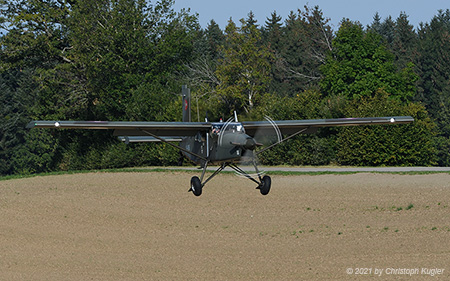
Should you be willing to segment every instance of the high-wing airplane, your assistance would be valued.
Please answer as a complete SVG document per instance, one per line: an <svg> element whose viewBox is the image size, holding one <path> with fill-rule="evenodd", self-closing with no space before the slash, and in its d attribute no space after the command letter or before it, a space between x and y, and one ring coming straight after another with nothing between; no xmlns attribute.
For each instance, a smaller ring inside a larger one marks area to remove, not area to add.
<svg viewBox="0 0 450 281"><path fill-rule="evenodd" d="M234 117L225 122L191 122L190 111L190 92L188 88L183 86L183 122L125 122L103 121L31 121L26 128L88 129L95 129L114 130L114 135L126 143L137 142L164 142L179 149L185 157L203 168L200 178L196 176L192 177L189 191L192 191L195 196L201 196L204 185L224 169L229 167L257 184L257 188L262 195L267 195L271 187L271 178L259 172L257 165L257 155L299 134L314 133L318 128L338 126L355 126L385 124L404 124L414 122L413 118L409 116L375 117L365 118L318 119L314 120L287 120L275 121L267 117L265 121L245 121L239 122L236 113ZM251 175L236 165L244 161L252 163L255 169L256 175ZM208 165L219 165L218 169L204 180ZM269 145L263 146L268 140L272 140Z"/></svg>

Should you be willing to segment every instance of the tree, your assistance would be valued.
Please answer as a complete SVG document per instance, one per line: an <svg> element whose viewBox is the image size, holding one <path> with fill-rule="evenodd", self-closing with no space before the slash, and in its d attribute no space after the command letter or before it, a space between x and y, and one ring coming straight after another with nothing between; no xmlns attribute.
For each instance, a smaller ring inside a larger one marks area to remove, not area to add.
<svg viewBox="0 0 450 281"><path fill-rule="evenodd" d="M337 138L337 162L342 165L371 166L429 166L435 164L436 157L434 146L433 138L435 134L434 125L423 106L415 103L403 104L398 101L390 99L388 94L383 91L379 91L372 97L362 97L354 100L349 103L346 109L346 115L354 117L381 116L395 116L408 115L412 116L416 119L412 124L404 125L374 126L368 126L348 128L340 128Z"/></svg>
<svg viewBox="0 0 450 281"><path fill-rule="evenodd" d="M40 119L141 120L172 120L178 117L179 108L175 109L174 103L180 86L174 77L192 57L195 38L199 29L197 18L184 11L175 14L172 8L173 0L162 0L152 4L142 0L115 0L45 1L23 0L2 3L2 23L10 22L8 34L1 37L0 66L2 73L12 74L27 69L33 91L26 92L27 86L22 80L16 79L11 95L15 100L5 110L4 116L11 116L15 111L23 109L16 107L25 99L34 98L26 107L25 120ZM130 153L108 132L55 132L30 130L24 137L19 131L15 138L20 144L14 142L14 147L18 148L3 170L9 170L12 162L21 172L38 172L61 168L66 169L79 168L88 162L90 168L104 168L124 165L111 159L108 155L116 155L118 159L125 159L119 153ZM10 151L12 141L2 141L2 146ZM162 146L152 146L157 154ZM124 162L132 165L133 161L126 158ZM20 97L17 93L29 94ZM4 135L13 136L8 131Z"/></svg>
<svg viewBox="0 0 450 281"><path fill-rule="evenodd" d="M368 31L372 31L381 35L382 29L381 17L377 11L373 17L373 22L367 28Z"/></svg>
<svg viewBox="0 0 450 281"><path fill-rule="evenodd" d="M209 55L209 57L213 60L217 60L220 56L220 46L224 43L225 37L222 31L217 23L213 20L211 20L207 27L205 31L205 36L208 44L207 45L207 51Z"/></svg>
<svg viewBox="0 0 450 281"><path fill-rule="evenodd" d="M326 54L331 50L332 30L328 23L329 19L325 18L318 6L311 8L305 6L303 10L298 9L297 13L291 12L282 31L282 36L278 45L280 49L275 49L276 59L276 64L273 71L274 80L273 91L278 92L282 95L294 95L305 90L316 86L321 77L320 66L325 63Z"/></svg>
<svg viewBox="0 0 450 281"><path fill-rule="evenodd" d="M382 36L389 51L394 54L394 62L399 70L406 68L408 64L416 60L418 43L418 37L413 27L410 23L406 14L402 12L394 22L390 16L381 24L381 19L378 13L374 16L374 21L371 25L367 27L367 31L376 33Z"/></svg>
<svg viewBox="0 0 450 281"><path fill-rule="evenodd" d="M255 16L253 12L251 10L248 14L248 16L246 20L245 21L247 26L251 27L252 26L256 26L254 27L258 28L257 21L255 18Z"/></svg>
<svg viewBox="0 0 450 281"><path fill-rule="evenodd" d="M31 71L28 70L16 71L11 70L0 74L0 102L2 106L0 109L0 175L9 174L13 173L20 169L19 165L12 160L16 158L17 151L21 149L24 145L27 131L25 127L29 120L29 107L33 104L34 90L35 86L32 79Z"/></svg>
<svg viewBox="0 0 450 281"><path fill-rule="evenodd" d="M222 56L221 47L225 41L225 37L218 25L214 20L211 20L206 29L199 33L199 37L197 41L194 58L187 66L186 79L188 80L188 84L192 87L204 88L203 92L211 92L213 88L219 84L219 82L215 74L218 61Z"/></svg>
<svg viewBox="0 0 450 281"><path fill-rule="evenodd" d="M226 41L223 47L223 59L220 59L216 74L220 82L216 89L218 95L222 100L224 104L224 113L232 114L233 110L239 113L250 113L255 106L259 103L262 96L267 93L270 80L270 63L272 56L266 47L261 44L261 34L255 25L249 25L243 20L241 20L241 26L239 29L231 19L225 30Z"/></svg>
<svg viewBox="0 0 450 281"><path fill-rule="evenodd" d="M350 99L358 99L362 97L373 96L378 90L382 89L391 94L391 97L405 102L411 99L416 94L415 82L417 78L413 71L413 65L409 65L405 69L398 71L394 64L394 57L386 48L383 44L381 36L372 32L365 32L360 24L354 23L350 21L343 21L335 39L333 41L333 50L328 56L325 65L321 68L324 76L320 83L323 93L327 96L344 96Z"/></svg>
<svg viewBox="0 0 450 281"><path fill-rule="evenodd" d="M1 21L5 23L1 26L8 31L5 35L1 37L1 44L2 50L0 64L0 70L4 71L10 68L30 67L35 68L37 67L46 69L51 68L57 64L64 61L64 51L68 44L66 33L66 26L70 9L70 4L66 2L50 0L46 1L28 0L1 1L2 10Z"/></svg>
<svg viewBox="0 0 450 281"><path fill-rule="evenodd" d="M54 168L57 153L54 138L49 132L43 131L38 133L25 130L26 124L33 118L37 117L42 111L40 106L52 102L40 99L40 91L43 87L38 78L44 76L57 65L65 62L65 51L69 44L67 38L67 21L70 8L70 2L56 1L15 0L15 1L0 1L2 12L0 16L1 27L8 31L0 39L0 70L2 94L1 98L3 106L1 114L2 119L1 128L1 174L49 171Z"/></svg>
<svg viewBox="0 0 450 281"><path fill-rule="evenodd" d="M264 28L262 30L262 36L264 40L270 49L274 51L279 51L280 49L280 42L282 34L282 17L278 15L277 14L275 10L273 13L272 11L271 17L266 19Z"/></svg>
<svg viewBox="0 0 450 281"><path fill-rule="evenodd" d="M73 67L70 72L78 72L85 82L84 86L87 96L89 110L96 119L122 120L130 117L127 106L133 92L144 84L149 83L167 83L167 79L171 73L180 69L184 63L188 61L193 51L192 37L191 30L196 28L195 19L183 14L178 17L171 8L172 1L162 1L153 6L149 6L145 0L105 0L101 1L83 0L74 7L71 18L71 28L72 47L69 58L73 63Z"/></svg>
<svg viewBox="0 0 450 281"><path fill-rule="evenodd" d="M417 99L425 104L431 115L438 127L439 134L436 143L438 149L439 159L439 165L447 166L450 165L450 157L448 152L450 148L450 49L450 10L442 11L441 9L429 24L421 25L418 32L419 36L419 55L417 59L420 80L419 81L419 92Z"/></svg>
<svg viewBox="0 0 450 281"><path fill-rule="evenodd" d="M408 17L405 13L401 13L397 19L395 23L395 28L394 39L392 43L391 50L395 56L395 63L399 69L403 69L409 66L408 64L412 63L416 60L418 39L417 35L414 31L414 27L409 23Z"/></svg>

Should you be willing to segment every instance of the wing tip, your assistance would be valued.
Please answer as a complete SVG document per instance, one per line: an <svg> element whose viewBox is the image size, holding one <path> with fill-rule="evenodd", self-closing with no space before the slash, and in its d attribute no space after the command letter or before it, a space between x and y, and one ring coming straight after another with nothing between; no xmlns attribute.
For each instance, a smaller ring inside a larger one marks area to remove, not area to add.
<svg viewBox="0 0 450 281"><path fill-rule="evenodd" d="M26 129L31 129L35 127L36 125L36 121L31 121L27 124Z"/></svg>

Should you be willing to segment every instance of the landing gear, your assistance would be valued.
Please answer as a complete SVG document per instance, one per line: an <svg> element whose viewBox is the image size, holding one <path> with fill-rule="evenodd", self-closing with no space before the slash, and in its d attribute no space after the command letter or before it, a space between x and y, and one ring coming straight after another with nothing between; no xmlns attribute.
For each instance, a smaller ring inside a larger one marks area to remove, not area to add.
<svg viewBox="0 0 450 281"><path fill-rule="evenodd" d="M269 193L271 186L271 180L270 176L267 176L267 175L263 177L261 182L257 188L258 189L259 189L261 194L263 195L267 195Z"/></svg>
<svg viewBox="0 0 450 281"><path fill-rule="evenodd" d="M195 196L200 196L202 193L202 188L203 186L200 180L197 176L195 176L191 178L191 187L189 191L192 191Z"/></svg>
<svg viewBox="0 0 450 281"><path fill-rule="evenodd" d="M261 177L261 174L258 169L255 162L254 165L258 178L253 177L239 167L232 163L224 163L211 175L203 182L202 182L206 172L208 162L204 162L203 169L200 179L196 176L191 178L191 187L188 191L192 191L195 196L199 196L202 194L202 190L203 186L215 176L228 166L234 170L239 174L258 184L257 189L259 189L262 195L266 195L269 193L271 186L271 178L268 176Z"/></svg>

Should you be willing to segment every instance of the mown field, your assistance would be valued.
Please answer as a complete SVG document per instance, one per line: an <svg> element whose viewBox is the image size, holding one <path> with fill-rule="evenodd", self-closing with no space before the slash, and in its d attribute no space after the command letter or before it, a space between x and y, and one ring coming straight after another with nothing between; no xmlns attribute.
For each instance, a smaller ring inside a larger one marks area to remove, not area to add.
<svg viewBox="0 0 450 281"><path fill-rule="evenodd" d="M129 172L58 175L0 181L0 280L350 280L376 279L381 280L429 280L448 280L450 276L450 174L407 175L362 173L339 175L272 175L272 192L267 196L260 196L253 183L231 174L221 174L206 186L202 196L198 198L187 192L191 174L177 171L140 173Z"/></svg>

